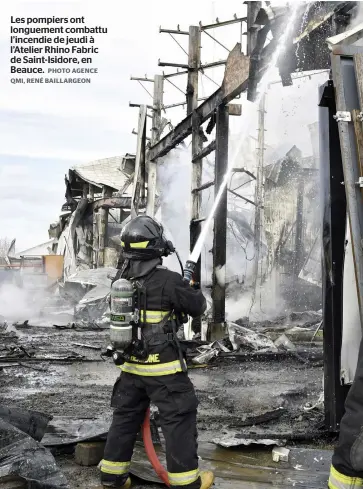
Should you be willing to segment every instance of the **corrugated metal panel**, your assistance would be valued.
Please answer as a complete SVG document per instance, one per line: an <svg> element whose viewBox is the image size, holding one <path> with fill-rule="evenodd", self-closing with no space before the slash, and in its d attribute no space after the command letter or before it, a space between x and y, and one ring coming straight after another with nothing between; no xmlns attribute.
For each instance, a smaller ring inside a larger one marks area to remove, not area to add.
<svg viewBox="0 0 363 489"><path fill-rule="evenodd" d="M127 178L121 170L121 163L124 157L118 156L114 157L106 158L94 161L84 165L77 165L70 170L70 174L72 171L86 182L99 186L106 185L118 191L124 184Z"/></svg>
<svg viewBox="0 0 363 489"><path fill-rule="evenodd" d="M51 251L52 247L53 244L55 240L53 239L46 242L25 250L24 250L13 255L10 258L20 259L23 256L36 256L49 255Z"/></svg>

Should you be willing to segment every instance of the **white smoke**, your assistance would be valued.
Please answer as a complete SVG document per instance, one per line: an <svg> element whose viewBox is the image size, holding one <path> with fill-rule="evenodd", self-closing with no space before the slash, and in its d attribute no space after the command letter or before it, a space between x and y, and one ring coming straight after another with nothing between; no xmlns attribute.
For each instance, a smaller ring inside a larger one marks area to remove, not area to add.
<svg viewBox="0 0 363 489"><path fill-rule="evenodd" d="M30 290L11 283L7 283L0 286L0 316L3 316L6 320L17 321L25 321L39 316L46 301L44 290Z"/></svg>
<svg viewBox="0 0 363 489"><path fill-rule="evenodd" d="M166 229L166 235L170 234L170 238L180 255L183 265L189 257L189 234L190 212L191 188L191 152L182 146L180 146L169 153L158 166L158 181L157 186L159 190L159 196L161 203L161 220ZM180 272L180 267L174 254L164 260L165 265L171 269Z"/></svg>

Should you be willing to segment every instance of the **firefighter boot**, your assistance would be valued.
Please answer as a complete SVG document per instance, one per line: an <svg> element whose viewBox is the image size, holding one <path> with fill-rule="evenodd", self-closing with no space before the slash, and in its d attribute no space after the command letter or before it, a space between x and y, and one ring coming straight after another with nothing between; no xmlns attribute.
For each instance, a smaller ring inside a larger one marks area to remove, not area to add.
<svg viewBox="0 0 363 489"><path fill-rule="evenodd" d="M103 482L102 485L98 486L92 489L130 489L131 485L131 480L129 476L124 484L120 486L113 483L111 483Z"/></svg>
<svg viewBox="0 0 363 489"><path fill-rule="evenodd" d="M200 473L201 485L200 489L209 489L212 485L214 481L214 473L211 471L201 471Z"/></svg>

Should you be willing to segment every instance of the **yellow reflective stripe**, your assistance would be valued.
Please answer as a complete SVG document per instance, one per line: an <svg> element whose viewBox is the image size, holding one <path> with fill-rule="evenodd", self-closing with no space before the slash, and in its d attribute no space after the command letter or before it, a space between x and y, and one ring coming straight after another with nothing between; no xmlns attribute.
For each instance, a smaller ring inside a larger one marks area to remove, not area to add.
<svg viewBox="0 0 363 489"><path fill-rule="evenodd" d="M146 322L147 323L157 323L161 322L164 318L170 314L170 311L153 311L147 310L145 311L146 315L144 320L144 311L140 311L140 318L141 320ZM177 316L173 315L172 314L171 318L175 318Z"/></svg>
<svg viewBox="0 0 363 489"><path fill-rule="evenodd" d="M131 462L130 461L124 462L117 462L109 461L105 459L103 459L102 461L101 459L101 464L108 465L114 467L121 467L130 466Z"/></svg>
<svg viewBox="0 0 363 489"><path fill-rule="evenodd" d="M125 244L122 240L121 242L121 246L124 247L125 247Z"/></svg>
<svg viewBox="0 0 363 489"><path fill-rule="evenodd" d="M344 475L340 473L332 466L331 466L329 479L328 486L331 489L350 489L361 488L363 485L363 479L356 477L352 477Z"/></svg>
<svg viewBox="0 0 363 489"><path fill-rule="evenodd" d="M157 376L168 375L183 371L179 360L170 362L164 363L159 363L154 365L150 364L134 364L127 362L120 366L119 367L123 372L146 376Z"/></svg>
<svg viewBox="0 0 363 489"><path fill-rule="evenodd" d="M154 311L146 310L146 320L150 320L151 319L155 321L160 321L164 318L169 314L170 314L170 311ZM143 320L144 316L144 311L140 311L140 316Z"/></svg>
<svg viewBox="0 0 363 489"><path fill-rule="evenodd" d="M333 484L330 480L329 478L328 487L330 489L339 489L338 487Z"/></svg>
<svg viewBox="0 0 363 489"><path fill-rule="evenodd" d="M101 461L99 465L102 472L117 475L122 475L128 473L130 468L131 462L114 462L103 459Z"/></svg>
<svg viewBox="0 0 363 489"><path fill-rule="evenodd" d="M188 472L178 473L169 473L168 471L168 476L170 484L176 486L181 486L190 484L194 482L198 479L199 475L199 469L196 469Z"/></svg>
<svg viewBox="0 0 363 489"><path fill-rule="evenodd" d="M143 242L129 243L130 248L143 249L145 249L149 243L149 241L145 241Z"/></svg>

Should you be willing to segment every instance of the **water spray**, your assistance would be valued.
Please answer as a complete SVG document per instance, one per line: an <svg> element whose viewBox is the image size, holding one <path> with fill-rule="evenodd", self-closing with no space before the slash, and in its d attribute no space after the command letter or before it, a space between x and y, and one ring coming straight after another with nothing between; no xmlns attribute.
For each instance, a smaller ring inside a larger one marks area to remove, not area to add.
<svg viewBox="0 0 363 489"><path fill-rule="evenodd" d="M230 160L222 182L215 199L213 205L200 234L193 250L189 256L183 271L184 279L189 282L191 281L196 265L201 253L203 245L206 239L209 228L224 191L227 185L232 172L235 165L234 164L245 142L247 135L245 134ZM255 103L257 106L267 90L270 83L273 79L276 65L279 58L285 49L285 45L292 33L297 17L298 12L301 5L300 2L293 2L288 21L283 33L280 38L267 69L260 81L258 96ZM246 118L251 117L251 111Z"/></svg>

